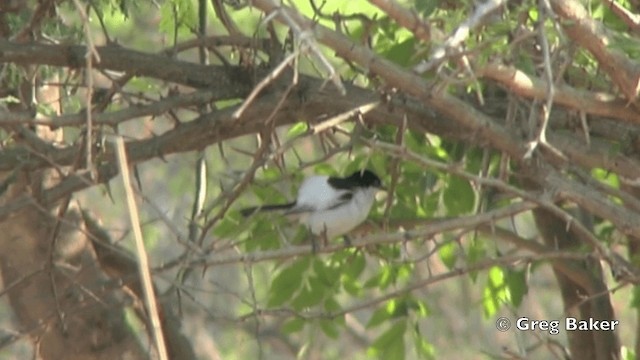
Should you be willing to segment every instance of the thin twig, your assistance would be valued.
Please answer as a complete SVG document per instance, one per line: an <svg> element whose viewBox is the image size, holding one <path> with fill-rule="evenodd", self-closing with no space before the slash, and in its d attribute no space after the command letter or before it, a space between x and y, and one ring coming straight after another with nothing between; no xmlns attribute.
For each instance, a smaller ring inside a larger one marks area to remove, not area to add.
<svg viewBox="0 0 640 360"><path fill-rule="evenodd" d="M436 48L432 53L429 62L424 61L414 67L414 71L420 74L431 70L443 62L452 51L458 49L462 44L470 35L472 30L482 24L487 17L506 4L506 0L489 0L477 6L473 14L457 27L455 31L448 37L444 44Z"/></svg>
<svg viewBox="0 0 640 360"><path fill-rule="evenodd" d="M93 75L92 73L94 60L99 63L100 61L100 57L93 41L89 24L89 19L85 10L80 3L79 0L73 0L74 5L82 21L85 34L85 38L87 42L87 52L85 56L86 65L85 74L86 72L87 89L85 102L86 122L86 140L85 144L86 158L86 168L91 174L93 167L92 160L93 134L92 107L93 83Z"/></svg>
<svg viewBox="0 0 640 360"><path fill-rule="evenodd" d="M296 51L285 58L268 76L267 76L254 87L252 91L245 99L240 107L233 113L232 118L237 119L241 117L244 112L248 107L260 93L263 89L273 82L292 61L300 54Z"/></svg>
<svg viewBox="0 0 640 360"><path fill-rule="evenodd" d="M168 356L161 324L159 312L157 305L152 281L149 266L147 253L145 248L140 225L140 221L129 174L129 165L127 159L124 141L121 136L115 136L116 151L119 167L122 177L130 220L134 236L138 260L138 267L148 312L151 322L152 332L160 360L168 360Z"/></svg>
<svg viewBox="0 0 640 360"><path fill-rule="evenodd" d="M555 95L555 87L551 63L550 48L546 33L544 26L548 15L552 11L548 0L539 0L539 10L540 18L538 26L538 32L541 48L542 46L544 71L547 88L546 91L546 102L542 109L542 123L536 138L527 144L528 149L523 158L526 159L530 158L538 145L545 147L556 155L566 160L566 156L547 141L546 133L553 104Z"/></svg>
<svg viewBox="0 0 640 360"><path fill-rule="evenodd" d="M341 94L346 94L346 90L340 79L339 75L329 61L324 55L317 44L314 33L312 29L307 29L303 30L301 26L294 20L286 9L280 8L267 15L264 21L271 21L274 17L279 16L282 18L297 36L300 43L299 47L308 46L309 50L314 54L329 73L329 78ZM273 6L278 7L275 3L269 0Z"/></svg>

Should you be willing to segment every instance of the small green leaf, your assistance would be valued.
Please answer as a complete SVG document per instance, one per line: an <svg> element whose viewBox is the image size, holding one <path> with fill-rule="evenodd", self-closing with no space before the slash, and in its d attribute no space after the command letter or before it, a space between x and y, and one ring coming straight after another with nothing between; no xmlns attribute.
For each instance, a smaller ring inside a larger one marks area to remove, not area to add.
<svg viewBox="0 0 640 360"><path fill-rule="evenodd" d="M363 252L359 252L350 255L342 269L344 275L346 275L353 279L357 279L361 275L365 268L366 264L365 258Z"/></svg>
<svg viewBox="0 0 640 360"><path fill-rule="evenodd" d="M399 65L404 66L409 65L415 52L415 44L416 42L414 37L411 37L393 45L382 53L384 57L393 62Z"/></svg>
<svg viewBox="0 0 640 360"><path fill-rule="evenodd" d="M594 168L591 172L594 177L598 180L605 183L610 186L614 188L619 188L619 179L617 175L611 172L604 169L598 168Z"/></svg>
<svg viewBox="0 0 640 360"><path fill-rule="evenodd" d="M335 169L331 164L327 163L321 163L314 166L314 174L320 175L335 176L337 173Z"/></svg>
<svg viewBox="0 0 640 360"><path fill-rule="evenodd" d="M404 139L406 147L411 150L419 153L423 153L430 145L426 142L427 138L425 133L409 130L405 134Z"/></svg>
<svg viewBox="0 0 640 360"><path fill-rule="evenodd" d="M395 270L393 265L385 265L381 270L381 275L379 279L378 288L383 289L387 288L390 284L394 282L395 278Z"/></svg>
<svg viewBox="0 0 640 360"><path fill-rule="evenodd" d="M499 266L494 266L489 270L487 283L484 289L483 296L483 305L484 313L487 318L493 316L500 308L504 304L510 301L510 293L506 283L504 271Z"/></svg>
<svg viewBox="0 0 640 360"><path fill-rule="evenodd" d="M362 293L362 287L360 283L360 282L355 279L348 277L343 277L341 283L342 281L342 286L345 291L350 295L354 297L359 297Z"/></svg>
<svg viewBox="0 0 640 360"><path fill-rule="evenodd" d="M405 352L404 335L406 331L407 325L406 321L402 320L395 323L386 331L374 340L373 344L367 351L367 355L383 359L405 359Z"/></svg>
<svg viewBox="0 0 640 360"><path fill-rule="evenodd" d="M181 33L187 33L191 29L196 29L197 19L196 11L191 0L173 0L163 3L160 9L160 20L158 26L161 32L168 34L173 34L176 29Z"/></svg>
<svg viewBox="0 0 640 360"><path fill-rule="evenodd" d="M325 300L324 305L324 309L325 311L334 313L342 310L342 308L338 302L336 301L334 297L329 297ZM335 320L342 324L344 323L344 317L336 317Z"/></svg>
<svg viewBox="0 0 640 360"><path fill-rule="evenodd" d="M264 167L260 172L260 177L265 180L270 181L276 181L278 180L282 177L281 170L276 167Z"/></svg>
<svg viewBox="0 0 640 360"><path fill-rule="evenodd" d="M457 246L455 242L451 241L441 246L438 252L440 258L444 265L450 270L454 267L457 260L458 255Z"/></svg>
<svg viewBox="0 0 640 360"><path fill-rule="evenodd" d="M416 10L422 15L422 18L429 18L438 6L438 1L434 0L416 0L415 3Z"/></svg>
<svg viewBox="0 0 640 360"><path fill-rule="evenodd" d="M622 346L621 349L622 360L635 360L638 358L637 357L634 351L631 349L625 346Z"/></svg>
<svg viewBox="0 0 640 360"><path fill-rule="evenodd" d="M283 324L280 329L283 333L288 334L295 333L301 331L306 323L304 319L300 318L294 318L289 320L284 323Z"/></svg>
<svg viewBox="0 0 640 360"><path fill-rule="evenodd" d="M421 333L419 324L417 321L414 325L414 329L413 334L415 350L419 357L425 359L435 359L435 350L434 346L427 341Z"/></svg>
<svg viewBox="0 0 640 360"><path fill-rule="evenodd" d="M468 248L467 253L467 262L470 264L474 264L486 257L486 243L485 239L474 238L471 242ZM473 271L468 274L473 282L475 282L478 275L478 271Z"/></svg>
<svg viewBox="0 0 640 360"><path fill-rule="evenodd" d="M473 210L475 199L475 194L470 184L467 180L455 176L451 176L443 194L444 205L446 206L448 215L453 216L457 216L469 213Z"/></svg>
<svg viewBox="0 0 640 360"><path fill-rule="evenodd" d="M271 286L269 292L268 306L272 307L281 305L292 298L296 291L301 288L305 272L309 268L310 262L308 257L304 257L287 267L282 269L271 282Z"/></svg>
<svg viewBox="0 0 640 360"><path fill-rule="evenodd" d="M321 328L324 333L324 334L333 339L337 339L339 335L339 332L336 325L333 321L325 319L321 319L319 322Z"/></svg>
<svg viewBox="0 0 640 360"><path fill-rule="evenodd" d="M398 266L397 265L396 278L398 280L405 280L411 278L414 272L414 267L413 263L412 263L406 262L408 263L403 263Z"/></svg>
<svg viewBox="0 0 640 360"><path fill-rule="evenodd" d="M430 313L430 311L427 305L424 301L419 300L415 298L409 298L407 301L409 308L415 312L419 317L427 317Z"/></svg>
<svg viewBox="0 0 640 360"><path fill-rule="evenodd" d="M287 132L286 137L290 139L298 136L303 134L308 131L308 124L305 122L298 122L291 126Z"/></svg>
<svg viewBox="0 0 640 360"><path fill-rule="evenodd" d="M225 217L219 221L216 225L214 229L214 233L217 237L221 238L225 238L230 237L230 235L236 234L243 230L239 228L238 221L232 217L228 216L230 217Z"/></svg>
<svg viewBox="0 0 640 360"><path fill-rule="evenodd" d="M511 301L512 304L516 307L520 306L525 294L528 292L528 288L526 280L526 270L512 270L506 272L506 283L508 287Z"/></svg>
<svg viewBox="0 0 640 360"><path fill-rule="evenodd" d="M320 258L315 258L312 264L313 269L316 276L319 282L320 282L325 286L331 288L336 286L341 272L341 269L338 267L333 267L327 264Z"/></svg>
<svg viewBox="0 0 640 360"><path fill-rule="evenodd" d="M386 308L378 308L378 309L374 311L374 312L370 318L366 326L366 328L373 328L383 323L389 319L391 317Z"/></svg>
<svg viewBox="0 0 640 360"><path fill-rule="evenodd" d="M366 326L368 328L372 328L377 326L385 322L390 319L404 317L408 316L408 309L414 301L407 299L393 299L386 302L384 307L379 308L374 312Z"/></svg>
<svg viewBox="0 0 640 360"><path fill-rule="evenodd" d="M307 286L303 286L298 292L294 299L291 302L291 306L298 310L302 310L316 305L320 303L323 299L325 295L322 288L317 286L313 287Z"/></svg>

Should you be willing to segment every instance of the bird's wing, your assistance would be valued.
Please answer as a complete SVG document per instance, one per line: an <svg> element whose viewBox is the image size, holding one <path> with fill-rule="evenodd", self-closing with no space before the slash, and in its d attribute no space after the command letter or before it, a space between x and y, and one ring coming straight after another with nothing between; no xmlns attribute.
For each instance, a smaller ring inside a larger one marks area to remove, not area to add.
<svg viewBox="0 0 640 360"><path fill-rule="evenodd" d="M329 206L328 205L327 210L334 209L348 202L353 198L354 194L352 191L346 191L340 195L340 197Z"/></svg>
<svg viewBox="0 0 640 360"><path fill-rule="evenodd" d="M324 211L334 209L350 201L354 196L353 192L349 191L344 191L338 198L334 197L331 199L322 199L318 201L314 204L310 203L298 203L289 210L284 213L287 214L299 214Z"/></svg>

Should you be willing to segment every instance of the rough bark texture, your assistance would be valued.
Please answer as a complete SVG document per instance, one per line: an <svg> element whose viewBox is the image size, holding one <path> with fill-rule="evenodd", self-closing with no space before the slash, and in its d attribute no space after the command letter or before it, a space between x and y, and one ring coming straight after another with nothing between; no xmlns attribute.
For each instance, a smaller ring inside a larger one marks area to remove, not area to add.
<svg viewBox="0 0 640 360"><path fill-rule="evenodd" d="M603 270L598 260L590 259L586 261L579 261L567 260L574 271L579 273L581 277L589 280L586 288L570 279L564 272L560 271L554 266L554 273L558 282L567 317L572 317L582 321L591 319L609 321L616 318L608 291L603 279ZM617 332L611 331L568 331L567 335L569 342L570 354L577 359L621 359L620 342ZM544 242L549 247L561 250L577 249L586 242L572 231L570 226L556 217L543 210L534 210L534 219Z"/></svg>

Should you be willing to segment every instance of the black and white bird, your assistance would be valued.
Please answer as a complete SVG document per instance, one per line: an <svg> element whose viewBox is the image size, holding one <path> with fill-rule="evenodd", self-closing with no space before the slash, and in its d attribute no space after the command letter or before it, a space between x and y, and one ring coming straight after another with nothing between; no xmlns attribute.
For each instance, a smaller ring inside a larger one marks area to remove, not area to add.
<svg viewBox="0 0 640 360"><path fill-rule="evenodd" d="M284 211L285 215L292 216L307 227L313 235L331 239L347 234L366 219L374 202L376 192L382 189L381 179L370 170L359 170L347 177L312 176L305 179L298 190L297 199L293 202L285 204L257 206L241 210L241 214L245 217L261 211Z"/></svg>

